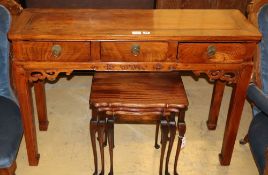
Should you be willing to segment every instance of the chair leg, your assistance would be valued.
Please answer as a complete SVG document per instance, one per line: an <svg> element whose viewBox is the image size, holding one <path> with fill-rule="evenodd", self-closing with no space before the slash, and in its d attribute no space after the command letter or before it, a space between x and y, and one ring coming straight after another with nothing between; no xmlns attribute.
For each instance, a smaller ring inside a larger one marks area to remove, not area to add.
<svg viewBox="0 0 268 175"><path fill-rule="evenodd" d="M239 141L240 144L243 145L247 144L249 142L248 138L248 134L246 134L244 138Z"/></svg>
<svg viewBox="0 0 268 175"><path fill-rule="evenodd" d="M109 175L113 175L113 157L114 141L114 121L113 119L109 119L107 123L107 133L109 145L110 162L110 170Z"/></svg>
<svg viewBox="0 0 268 175"><path fill-rule="evenodd" d="M160 147L160 144L159 146L158 142L159 128L160 124L158 120L156 126L155 139L155 143L154 147L157 149L161 148Z"/></svg>
<svg viewBox="0 0 268 175"><path fill-rule="evenodd" d="M101 163L102 169L100 175L104 175L105 168L104 163L105 165L104 158L104 149L105 135L105 131L106 123L105 116L104 114L100 114L100 118L98 122L98 135L99 143L101 158Z"/></svg>
<svg viewBox="0 0 268 175"><path fill-rule="evenodd" d="M169 120L169 128L170 132L169 143L166 159L165 170L165 175L169 175L168 167L170 156L174 141L176 133L176 128L175 117L175 113L172 113Z"/></svg>
<svg viewBox="0 0 268 175"><path fill-rule="evenodd" d="M265 156L266 160L265 158L266 166L265 164L264 174L262 175L268 175L268 147L266 150Z"/></svg>
<svg viewBox="0 0 268 175"><path fill-rule="evenodd" d="M90 122L90 132L92 147L94 159L94 164L95 170L93 174L93 175L97 175L98 173L98 161L97 154L96 143L96 139L97 127L98 129L97 122L98 124L96 117L97 119L97 114L95 109L93 109L92 112L92 118Z"/></svg>
<svg viewBox="0 0 268 175"><path fill-rule="evenodd" d="M177 147L175 158L174 169L174 175L178 175L177 168L178 159L180 152L181 148L182 140L186 131L186 125L184 119L185 121L185 113L184 109L180 111L178 121L177 128L178 126L179 135Z"/></svg>
<svg viewBox="0 0 268 175"><path fill-rule="evenodd" d="M161 128L161 141L162 139L161 146L161 151L160 162L159 175L162 175L163 167L163 163L164 157L166 146L168 139L168 124L166 120L161 120L161 124L160 122Z"/></svg>
<svg viewBox="0 0 268 175"><path fill-rule="evenodd" d="M10 167L4 168L0 168L0 175L15 175L15 173L17 166L15 160L12 165Z"/></svg>

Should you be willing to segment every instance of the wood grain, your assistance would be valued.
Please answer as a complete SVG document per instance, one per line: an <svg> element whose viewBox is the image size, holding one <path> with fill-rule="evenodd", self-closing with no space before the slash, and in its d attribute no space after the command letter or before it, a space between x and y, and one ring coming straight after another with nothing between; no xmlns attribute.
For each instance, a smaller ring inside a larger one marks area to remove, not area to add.
<svg viewBox="0 0 268 175"><path fill-rule="evenodd" d="M178 108L189 105L188 103L182 82L178 73L127 73L129 74L121 73L96 73L93 80L90 99L92 104L96 107L124 107L157 108L161 108L165 107L170 108Z"/></svg>
<svg viewBox="0 0 268 175"><path fill-rule="evenodd" d="M25 9L15 22L9 34L9 39L14 40L66 40L66 37L76 41L95 40L142 40L146 41L150 40L167 41L211 41L253 41L257 42L260 38L260 34L256 28L251 24L247 20L238 10L108 10L70 9L55 10L44 9ZM142 34L136 34L137 31Z"/></svg>
<svg viewBox="0 0 268 175"><path fill-rule="evenodd" d="M132 61L140 62L149 61L147 62L158 61L175 61L176 59L176 52L169 52L170 53L168 56L169 47L169 43L165 42L101 42L101 61L109 61L134 62ZM135 46L139 46L140 50L139 54L135 55L132 52L132 47Z"/></svg>
<svg viewBox="0 0 268 175"><path fill-rule="evenodd" d="M16 42L13 44L14 58L14 59L19 60L34 61L32 60L39 61L49 61L53 62L70 61L68 62L75 61L89 61L91 57L90 54L90 42L27 42L21 41L23 42ZM59 45L62 49L60 56L57 57L53 55L52 51L52 47L56 45Z"/></svg>
<svg viewBox="0 0 268 175"><path fill-rule="evenodd" d="M186 63L220 63L240 63L246 61L251 61L255 52L256 46L256 44L252 43L242 43L244 44L237 43L229 44L231 43L226 44L222 43L180 43L178 48L178 52L179 62ZM208 53L208 47L210 46L214 46L216 50L216 52L214 56L209 56Z"/></svg>

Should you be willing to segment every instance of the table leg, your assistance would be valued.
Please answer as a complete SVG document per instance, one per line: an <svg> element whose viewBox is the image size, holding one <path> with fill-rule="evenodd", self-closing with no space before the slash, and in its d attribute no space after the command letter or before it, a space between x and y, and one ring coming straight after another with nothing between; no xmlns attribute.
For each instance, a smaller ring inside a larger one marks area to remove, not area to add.
<svg viewBox="0 0 268 175"><path fill-rule="evenodd" d="M98 124L97 117L97 112L95 108L93 108L92 111L92 117L90 121L90 132L92 147L94 159L94 165L95 169L93 175L98 175L98 160L97 156L96 139L96 134L98 129L97 124Z"/></svg>
<svg viewBox="0 0 268 175"><path fill-rule="evenodd" d="M176 126L175 117L175 113L171 113L169 121L169 134L170 132L169 140L169 144L166 158L165 169L165 175L169 175L170 174L168 168L170 157L170 156L172 149L176 133Z"/></svg>
<svg viewBox="0 0 268 175"><path fill-rule="evenodd" d="M39 123L39 130L42 131L47 131L49 122L47 118L47 114L46 99L44 83L44 81L38 81L34 83L34 88L36 103L37 110Z"/></svg>
<svg viewBox="0 0 268 175"><path fill-rule="evenodd" d="M209 115L207 122L207 128L210 130L215 130L217 126L217 123L220 109L223 95L226 82L225 81L217 80L216 79L214 86L211 102L210 110Z"/></svg>
<svg viewBox="0 0 268 175"><path fill-rule="evenodd" d="M227 118L224 135L221 152L219 156L221 165L229 165L231 160L232 155L235 142L241 117L242 112L246 96L246 93L249 82L251 77L252 69L252 65L246 65L240 72L237 79L237 84L235 84L233 89Z"/></svg>
<svg viewBox="0 0 268 175"><path fill-rule="evenodd" d="M106 135L105 131L106 125L105 114L102 114L105 112L100 112L98 113L102 113L98 115L100 116L98 122L98 135L99 143L101 158L101 168L102 166L101 173L98 175L104 175L105 171L105 167L104 150L104 144Z"/></svg>
<svg viewBox="0 0 268 175"><path fill-rule="evenodd" d="M33 110L33 106L31 90L30 83L29 83L27 75L24 69L18 66L14 66L14 74L17 93L20 109L23 125L24 130L24 134L26 145L28 157L29 165L33 166L37 166L39 161L40 155L38 154L38 150L36 134L36 129L34 120Z"/></svg>
<svg viewBox="0 0 268 175"><path fill-rule="evenodd" d="M108 175L112 175L114 174L113 171L113 157L114 141L114 119L108 119L107 123L108 131L107 129L108 134L107 132L109 144L110 162L110 171Z"/></svg>
<svg viewBox="0 0 268 175"><path fill-rule="evenodd" d="M185 116L185 109L181 109L179 113L178 124L177 122L177 127L179 134L177 146L175 158L174 167L174 175L178 175L177 166L179 156L181 149L182 141L186 131Z"/></svg>
<svg viewBox="0 0 268 175"><path fill-rule="evenodd" d="M162 139L160 140L162 140L161 145L161 151L160 162L159 175L162 175L163 166L163 162L166 148L166 146L168 139L168 134L169 130L167 121L164 119L162 119L160 124L161 130L161 135Z"/></svg>
<svg viewBox="0 0 268 175"><path fill-rule="evenodd" d="M158 142L159 128L160 124L158 120L156 124L155 138L155 143L154 147L157 149L161 148L160 147L160 144L159 146Z"/></svg>

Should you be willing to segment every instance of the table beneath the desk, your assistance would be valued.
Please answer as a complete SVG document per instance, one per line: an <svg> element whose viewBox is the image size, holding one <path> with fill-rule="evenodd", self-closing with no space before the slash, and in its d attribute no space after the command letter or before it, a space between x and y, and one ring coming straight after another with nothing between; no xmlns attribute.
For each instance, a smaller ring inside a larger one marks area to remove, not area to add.
<svg viewBox="0 0 268 175"><path fill-rule="evenodd" d="M33 111L32 97L30 87L34 84L40 128L46 131L48 124L46 110L45 93L42 79L54 80L61 73L71 74L75 70L116 71L193 71L198 77L202 72L215 82L208 124L208 129L215 129L225 83L233 84L233 90L228 113L220 157L220 163L225 166L230 164L246 94L247 87L251 76L253 65L253 57L257 44L260 40L261 36L257 29L251 24L246 19L238 10L107 10L73 9L26 9L14 22L9 34L9 38L12 44L12 60L13 76L22 115L29 165L38 165L39 157Z"/></svg>

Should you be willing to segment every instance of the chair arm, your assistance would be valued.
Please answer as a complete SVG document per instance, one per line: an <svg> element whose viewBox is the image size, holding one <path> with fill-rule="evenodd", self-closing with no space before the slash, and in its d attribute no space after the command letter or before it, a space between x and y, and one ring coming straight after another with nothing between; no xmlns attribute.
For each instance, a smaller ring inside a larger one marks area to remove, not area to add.
<svg viewBox="0 0 268 175"><path fill-rule="evenodd" d="M268 114L268 97L264 94L262 90L258 88L255 84L254 85L253 83L249 85L247 92L247 96L249 100L253 102L255 106L265 113L267 116Z"/></svg>

